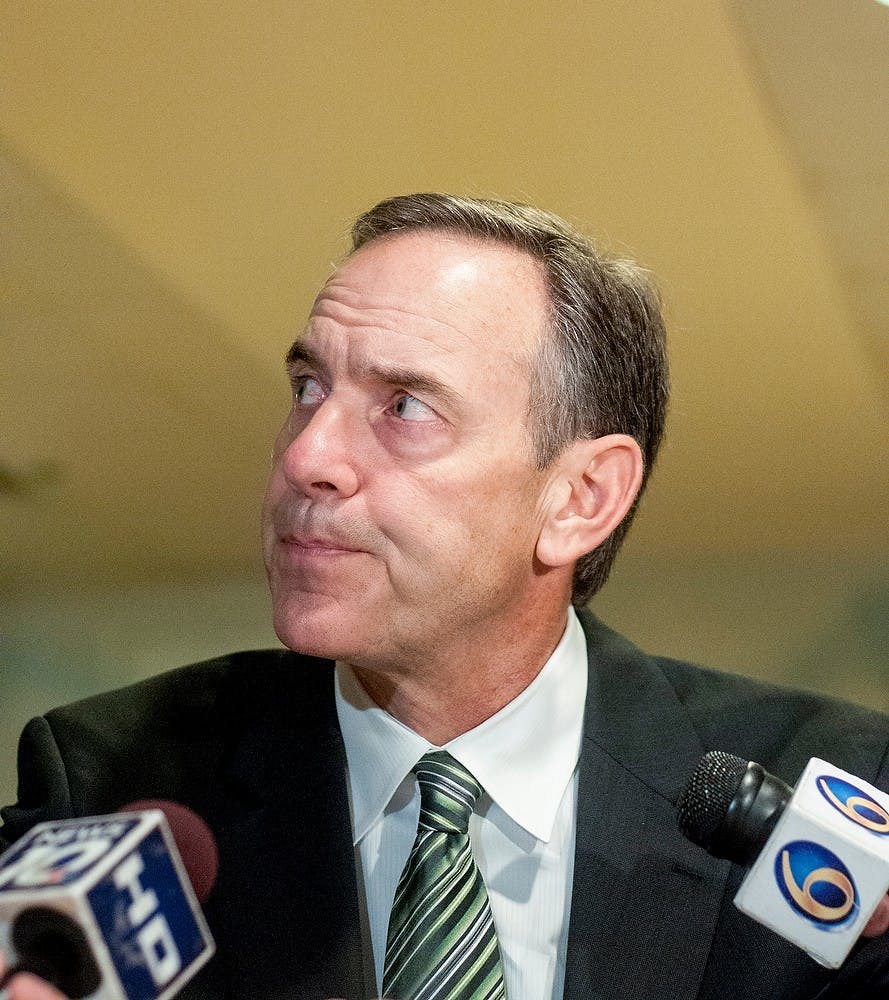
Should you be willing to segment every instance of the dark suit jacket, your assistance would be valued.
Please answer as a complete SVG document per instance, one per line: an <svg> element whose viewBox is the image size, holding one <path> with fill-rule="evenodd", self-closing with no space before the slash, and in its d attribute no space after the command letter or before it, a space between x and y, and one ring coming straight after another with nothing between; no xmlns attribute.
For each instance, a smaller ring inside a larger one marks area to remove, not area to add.
<svg viewBox="0 0 889 1000"><path fill-rule="evenodd" d="M309 1000L374 996L363 982L358 898L345 776L345 754L334 705L330 663L283 651L238 654L185 668L52 712L28 724L20 748L20 799L5 812L0 847L43 819L106 813L133 799L166 798L187 804L207 819L219 842L221 876L205 908L219 954L187 989L184 996ZM838 974L829 972L733 908L732 899L743 872L706 854L677 833L673 804L703 752L720 748L759 763L793 784L810 756L819 756L889 790L888 718L811 694L792 692L646 655L588 615L583 616L589 647L590 680L580 772L575 868L564 1000L830 998L889 996L889 938L863 944Z"/></svg>

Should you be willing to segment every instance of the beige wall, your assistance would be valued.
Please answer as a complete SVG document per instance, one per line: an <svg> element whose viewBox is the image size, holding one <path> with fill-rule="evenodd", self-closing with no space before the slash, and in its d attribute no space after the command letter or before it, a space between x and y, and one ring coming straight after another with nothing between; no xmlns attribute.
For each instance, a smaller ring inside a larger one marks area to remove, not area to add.
<svg viewBox="0 0 889 1000"><path fill-rule="evenodd" d="M437 189L530 200L562 213L615 250L636 257L656 272L668 306L674 389L668 439L629 549L598 605L606 618L649 649L842 694L889 709L886 356L889 234L885 137L889 132L889 11L870 0L705 0L671 5L610 0L593 3L385 3L127 4L98 0L87 4L8 4L3 13L4 85L0 90L0 211L2 360L0 490L0 800L11 797L14 738L29 714L199 657L272 641L256 553L256 514L270 444L287 401L281 359L357 212L398 191Z"/></svg>

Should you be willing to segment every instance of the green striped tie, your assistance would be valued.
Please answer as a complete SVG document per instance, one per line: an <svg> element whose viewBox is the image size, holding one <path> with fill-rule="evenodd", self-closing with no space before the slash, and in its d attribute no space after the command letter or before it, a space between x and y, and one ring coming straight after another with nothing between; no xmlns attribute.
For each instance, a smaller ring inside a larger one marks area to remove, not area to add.
<svg viewBox="0 0 889 1000"><path fill-rule="evenodd" d="M388 931L382 994L389 1000L505 1000L501 958L487 892L471 851L467 830L469 819L482 788L470 773L444 750L426 753L413 769L419 781L421 804L417 836L396 891Z"/></svg>

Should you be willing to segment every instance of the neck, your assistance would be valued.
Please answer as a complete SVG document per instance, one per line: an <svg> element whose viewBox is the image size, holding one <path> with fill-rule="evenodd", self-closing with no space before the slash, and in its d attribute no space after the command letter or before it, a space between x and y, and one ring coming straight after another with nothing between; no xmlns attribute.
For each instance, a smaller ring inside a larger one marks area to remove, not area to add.
<svg viewBox="0 0 889 1000"><path fill-rule="evenodd" d="M483 643L462 641L459 648L450 648L446 656L425 657L422 662L414 661L409 670L351 664L360 683L377 705L435 746L440 746L481 724L511 702L535 679L562 637L567 621L567 611L535 627L516 626L515 632Z"/></svg>

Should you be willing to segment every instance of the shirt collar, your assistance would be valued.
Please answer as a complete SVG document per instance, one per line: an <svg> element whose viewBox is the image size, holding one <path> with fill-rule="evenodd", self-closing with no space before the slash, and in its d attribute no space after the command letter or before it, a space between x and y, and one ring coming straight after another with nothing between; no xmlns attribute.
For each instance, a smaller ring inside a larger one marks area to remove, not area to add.
<svg viewBox="0 0 889 1000"><path fill-rule="evenodd" d="M442 747L469 769L492 799L511 818L539 840L549 840L561 799L577 763L580 751L587 680L586 639L575 612L571 608L565 632L555 650L530 685L492 717ZM431 748L430 743L371 701L348 664L337 663L335 686L336 707L347 754L355 843L359 842L382 813L417 760Z"/></svg>

